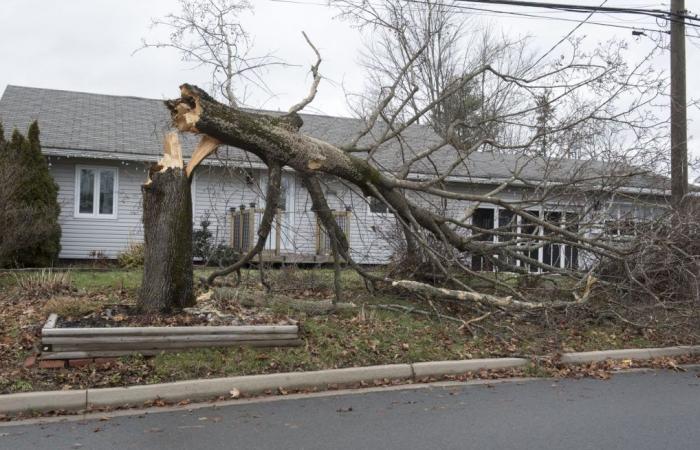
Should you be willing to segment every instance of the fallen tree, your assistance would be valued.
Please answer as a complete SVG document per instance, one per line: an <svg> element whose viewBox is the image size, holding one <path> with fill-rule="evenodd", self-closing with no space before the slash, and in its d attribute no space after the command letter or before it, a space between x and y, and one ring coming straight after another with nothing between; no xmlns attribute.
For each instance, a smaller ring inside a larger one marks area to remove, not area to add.
<svg viewBox="0 0 700 450"><path fill-rule="evenodd" d="M340 261L357 270L371 287L380 282L415 295L495 308L533 311L586 305L597 278L589 273L598 260L624 260L630 257L630 247L611 240L598 228L606 213L604 206L619 192L629 193L626 183L647 171L635 163L646 162L658 152L649 151L664 135L654 116L645 110L664 89L659 75L642 64L632 65L621 56L625 45L612 43L587 54L572 40L568 59L541 66L522 62L512 70L503 67L504 47L495 59L483 56L466 67L453 67L451 73L432 73L445 67L434 59L450 21L441 16L451 11L429 1L419 23L426 33L415 33L404 17L403 2L395 1L388 21L381 12L362 2L346 2L345 13L366 26L381 30L385 52L398 45L400 57L375 62L375 89L365 96L356 134L344 144L327 142L305 134L300 111L313 102L319 87L321 56L305 34L305 38L317 57L311 68L313 79L308 95L284 114L254 112L229 101L221 102L195 85L180 85L180 97L166 102L176 130L197 135L202 139L185 169L180 157L174 166L168 153L153 171L145 193L171 176L182 187L200 163L222 145L238 148L258 158L269 170L265 207L256 244L232 266L212 273L203 283L207 285L251 262L264 248L276 210L280 170L290 167L302 180L316 214L330 238L335 271L336 300L341 299ZM403 277L406 272L368 272L353 261L349 244L330 210L320 179L334 178L360 196L381 203L394 218L417 268L427 263L438 276L440 286ZM177 211L190 203L184 188L170 195L186 197L171 202L172 207L158 210L164 217L144 223L153 267L145 273L141 304L150 310L163 310L191 303L192 280L185 275L180 283L175 271L192 269L185 260L192 255L157 245L186 245L187 237L164 228L186 223L187 213ZM470 158L482 151L519 156L509 175L493 188L467 191L451 188L452 178L469 179ZM571 300L541 301L505 281L481 272L493 268L522 275L551 274L564 278ZM474 216L481 204L505 212L498 228L482 223ZM425 119L441 135L416 149L406 135L420 133ZM588 151L586 162L565 165L573 144ZM378 157L391 143L397 165L387 169ZM515 201L501 194L513 189L527 189L526 197ZM488 293L474 287L465 276L488 284ZM489 99L507 99L509 107L488 106ZM586 268L571 262L586 254ZM468 114L454 104L469 101ZM450 202L460 205L456 214L444 205ZM448 81L426 86L435 77ZM164 256L170 262L163 266L156 261ZM636 97L632 104L625 100L632 92ZM633 151L636 159L620 156ZM538 180L524 172L536 172ZM431 73L422 79L416 73ZM562 265L565 251L569 262Z"/></svg>

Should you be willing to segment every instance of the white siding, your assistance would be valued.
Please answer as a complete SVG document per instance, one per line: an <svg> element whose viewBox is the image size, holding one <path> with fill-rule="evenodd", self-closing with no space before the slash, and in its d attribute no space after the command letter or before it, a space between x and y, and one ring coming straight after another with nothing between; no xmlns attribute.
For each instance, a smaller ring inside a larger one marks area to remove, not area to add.
<svg viewBox="0 0 700 450"><path fill-rule="evenodd" d="M85 259L97 252L113 259L132 242L141 242L143 238L142 225L141 184L146 180L148 163L50 157L50 170L59 186L59 200L61 207L62 247L60 258ZM261 170L250 170L252 178L235 169L218 167L200 166L193 182L193 226L198 229L202 220L209 219L211 231L218 242L230 243L229 228L229 208L249 207L253 201L260 208L264 203L264 176ZM389 262L396 251L395 244L401 241L400 231L392 215L371 213L365 198L358 192L334 179L322 181L330 208L337 210L351 209L349 237L352 257L360 264L381 264ZM117 218L75 217L74 193L77 165L118 167ZM285 175L290 182L290 194L293 198L286 213L282 232L290 245L284 252L314 256L316 249L316 216L311 210L311 200L296 174L288 171ZM460 218L474 203L465 201L449 201L446 207L447 215ZM444 209L440 202L424 194L409 194L415 202L431 209ZM449 189L476 194L485 194L491 188L481 185L452 185ZM499 196L510 200L521 199L527 194L521 189L510 188L502 191ZM591 202L583 198L560 199L559 207L566 211L570 207ZM649 199L650 204L655 203L654 199Z"/></svg>
<svg viewBox="0 0 700 450"><path fill-rule="evenodd" d="M193 224L196 229L201 228L201 222L207 219L210 223L209 229L217 242L229 243L230 238L228 225L229 209L233 207L238 208L243 203L247 208L251 202L259 202L260 189L257 182L252 184L247 184L243 175L237 170L228 168L205 166L201 166L196 170L193 185L193 205L194 209Z"/></svg>
<svg viewBox="0 0 700 450"><path fill-rule="evenodd" d="M60 258L75 259L90 258L91 253L99 252L109 258L114 258L131 242L140 242L143 238L141 219L141 195L140 188L147 175L145 163L132 163L71 158L49 157L50 170L59 187L58 197L61 208L59 219L62 231ZM75 197L76 165L84 165L118 167L117 218L97 218L75 217Z"/></svg>

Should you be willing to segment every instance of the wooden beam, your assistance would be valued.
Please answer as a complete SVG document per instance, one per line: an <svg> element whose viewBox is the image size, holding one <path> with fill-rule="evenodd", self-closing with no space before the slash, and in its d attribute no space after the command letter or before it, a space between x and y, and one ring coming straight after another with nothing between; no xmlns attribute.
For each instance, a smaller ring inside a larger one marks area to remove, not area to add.
<svg viewBox="0 0 700 450"><path fill-rule="evenodd" d="M48 318L42 330L42 335L45 330L54 329L58 318L57 314L53 313L51 313Z"/></svg>
<svg viewBox="0 0 700 450"><path fill-rule="evenodd" d="M102 357L116 357L137 354L148 356L152 356L168 352L179 352L194 349L192 348L187 349L175 348L167 348L163 349L148 349L134 350L118 349L90 350L57 351L43 352L39 358L40 360L73 359L80 359ZM257 347L286 347L299 346L303 344L302 340L298 339L294 340L264 341L255 341L245 344L246 346Z"/></svg>
<svg viewBox="0 0 700 450"><path fill-rule="evenodd" d="M151 344L172 343L176 344L189 342L193 343L200 342L206 343L215 341L222 342L252 341L259 340L274 340L297 339L298 335L295 333L287 334L255 334L233 335L218 335L214 334L196 335L164 336L77 336L67 337L59 336L42 338L42 344L67 344L84 346L88 346L94 344Z"/></svg>
<svg viewBox="0 0 700 450"><path fill-rule="evenodd" d="M50 350L44 353L63 351L89 351L100 350L113 351L124 350L136 353L145 350L162 350L169 349L182 350L204 348L238 346L257 347L298 346L302 341L298 339L273 339L269 340L235 341L223 341L219 340L213 341L191 342L157 342L135 343L103 343L99 344L95 343L75 344L55 344L51 345Z"/></svg>
<svg viewBox="0 0 700 450"><path fill-rule="evenodd" d="M102 328L60 328L44 329L42 333L42 337L60 337L97 336L160 336L193 335L201 334L210 335L237 335L260 334L297 334L300 328L296 325L254 325L244 326L193 326L189 327L185 326L181 327L124 327Z"/></svg>

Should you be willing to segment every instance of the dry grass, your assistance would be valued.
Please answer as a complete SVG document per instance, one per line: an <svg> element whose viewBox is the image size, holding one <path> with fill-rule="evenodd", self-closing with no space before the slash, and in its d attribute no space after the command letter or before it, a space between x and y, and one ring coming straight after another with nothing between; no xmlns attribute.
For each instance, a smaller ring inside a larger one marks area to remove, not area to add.
<svg viewBox="0 0 700 450"><path fill-rule="evenodd" d="M69 272L55 271L49 269L45 269L38 272L31 272L19 274L13 274L17 286L25 295L34 297L43 296L50 296L71 290L71 277Z"/></svg>
<svg viewBox="0 0 700 450"><path fill-rule="evenodd" d="M86 298L65 296L58 296L52 298L46 302L43 309L46 314L54 313L62 317L80 317L90 313L100 306L99 302L92 301Z"/></svg>

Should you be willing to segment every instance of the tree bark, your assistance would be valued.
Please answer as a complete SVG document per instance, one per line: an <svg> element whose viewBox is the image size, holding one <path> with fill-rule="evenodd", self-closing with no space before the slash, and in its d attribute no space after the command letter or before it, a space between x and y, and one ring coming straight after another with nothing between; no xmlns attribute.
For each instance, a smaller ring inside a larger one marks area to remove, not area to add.
<svg viewBox="0 0 700 450"><path fill-rule="evenodd" d="M176 135L169 135L166 139L166 149L164 158L152 167L149 181L142 186L143 202L144 246L144 266L143 279L138 301L139 309L145 312L166 312L174 309L193 306L195 302L193 286L192 221L192 203L189 177L182 165L182 160ZM171 152L169 146L177 146L177 151Z"/></svg>

